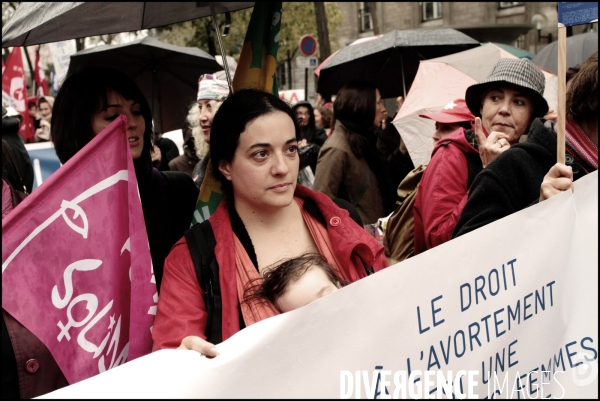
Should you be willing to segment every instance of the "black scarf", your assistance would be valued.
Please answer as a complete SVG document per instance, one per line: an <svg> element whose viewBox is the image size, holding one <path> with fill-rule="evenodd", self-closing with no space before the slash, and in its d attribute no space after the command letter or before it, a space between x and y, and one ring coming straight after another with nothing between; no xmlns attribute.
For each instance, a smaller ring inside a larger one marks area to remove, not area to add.
<svg viewBox="0 0 600 401"><path fill-rule="evenodd" d="M376 148L377 138L373 131L359 124L343 119L337 120L349 131L359 135L364 138L364 145L361 150L366 162L370 169L375 175L378 181L378 187L382 200L386 216L394 210L395 202L395 196L396 188L393 188L393 182L389 172L389 167L387 162Z"/></svg>

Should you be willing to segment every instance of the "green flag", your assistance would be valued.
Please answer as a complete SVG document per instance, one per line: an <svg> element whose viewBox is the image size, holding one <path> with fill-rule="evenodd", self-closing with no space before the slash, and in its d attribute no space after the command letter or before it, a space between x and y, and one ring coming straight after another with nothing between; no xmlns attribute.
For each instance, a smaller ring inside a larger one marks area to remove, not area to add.
<svg viewBox="0 0 600 401"><path fill-rule="evenodd" d="M234 92L241 89L248 88L263 90L278 96L278 90L275 73L281 25L282 2L256 2L254 7L233 81L233 88Z"/></svg>
<svg viewBox="0 0 600 401"><path fill-rule="evenodd" d="M254 7L233 81L233 87L234 91L246 88L250 88L262 90L278 96L278 90L275 72L281 24L282 3L256 2ZM214 178L211 161L209 161L200 190L195 212L192 221L192 225L196 224L208 219L216 210L220 202L224 196L221 190L220 182Z"/></svg>

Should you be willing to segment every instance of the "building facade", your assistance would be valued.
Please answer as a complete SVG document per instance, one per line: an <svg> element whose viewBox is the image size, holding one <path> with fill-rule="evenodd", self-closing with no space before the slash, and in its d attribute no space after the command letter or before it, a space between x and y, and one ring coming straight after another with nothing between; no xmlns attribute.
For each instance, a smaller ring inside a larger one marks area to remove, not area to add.
<svg viewBox="0 0 600 401"><path fill-rule="evenodd" d="M341 48L359 39L386 33L396 30L443 28L454 28L481 42L494 42L514 46L535 55L546 45L558 39L558 2L339 2L338 6L342 16L342 21L336 32L330 32L331 41L336 41ZM305 69L297 68L294 62L292 69L292 81L288 80L288 88L304 89ZM310 69L308 76L308 100L314 102L315 98L316 77ZM593 26L585 25L569 27L567 31L568 36L579 34L591 29L597 31L597 22Z"/></svg>
<svg viewBox="0 0 600 401"><path fill-rule="evenodd" d="M557 2L348 2L338 4L342 16L342 22L337 32L337 40L340 46L344 46L359 38L387 33L392 30L439 28L454 28L481 42L496 42L514 46L535 54L544 46L557 38L558 30L557 26L558 22ZM586 25L574 27L572 34L580 33L587 29Z"/></svg>

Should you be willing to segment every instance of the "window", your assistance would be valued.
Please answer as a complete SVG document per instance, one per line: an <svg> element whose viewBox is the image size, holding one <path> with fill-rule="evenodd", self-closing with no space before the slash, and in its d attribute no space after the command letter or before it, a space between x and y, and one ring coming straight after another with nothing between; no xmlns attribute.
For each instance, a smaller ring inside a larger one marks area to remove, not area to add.
<svg viewBox="0 0 600 401"><path fill-rule="evenodd" d="M442 2L422 2L422 20L425 21L433 20L442 18Z"/></svg>
<svg viewBox="0 0 600 401"><path fill-rule="evenodd" d="M362 32L369 31L373 30L373 26L371 14L368 2L359 2L359 7L360 31Z"/></svg>
<svg viewBox="0 0 600 401"><path fill-rule="evenodd" d="M525 37L523 34L519 36L516 41L515 46L516 47L520 49L525 49Z"/></svg>
<svg viewBox="0 0 600 401"><path fill-rule="evenodd" d="M524 5L524 2L499 2L499 8L501 9L513 7Z"/></svg>

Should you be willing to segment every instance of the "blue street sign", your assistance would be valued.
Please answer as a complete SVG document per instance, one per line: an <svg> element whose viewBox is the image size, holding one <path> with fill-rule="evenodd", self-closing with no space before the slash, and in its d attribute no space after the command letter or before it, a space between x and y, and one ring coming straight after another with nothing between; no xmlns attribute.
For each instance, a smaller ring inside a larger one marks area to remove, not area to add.
<svg viewBox="0 0 600 401"><path fill-rule="evenodd" d="M591 23L593 22L597 22L598 18L598 2L558 2L558 18L559 26L571 26Z"/></svg>
<svg viewBox="0 0 600 401"><path fill-rule="evenodd" d="M317 44L316 40L313 36L309 35L305 35L300 38L299 44L299 48L302 54L307 57L313 56L316 52L317 48Z"/></svg>

